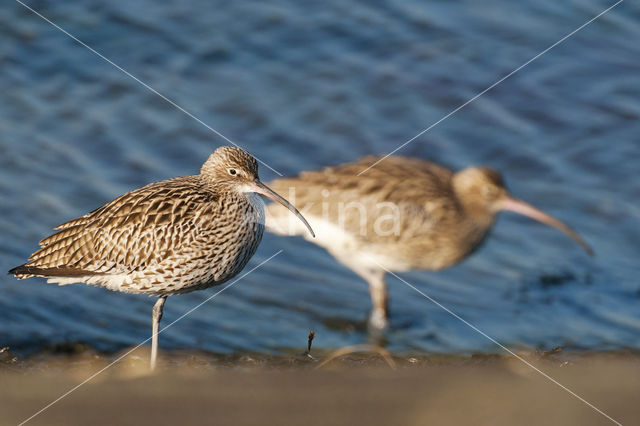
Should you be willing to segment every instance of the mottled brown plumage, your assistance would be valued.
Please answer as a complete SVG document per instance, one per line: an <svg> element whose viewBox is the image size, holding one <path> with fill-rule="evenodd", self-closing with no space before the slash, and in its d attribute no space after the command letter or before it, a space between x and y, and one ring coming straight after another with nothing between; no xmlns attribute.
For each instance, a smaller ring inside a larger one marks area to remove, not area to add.
<svg viewBox="0 0 640 426"><path fill-rule="evenodd" d="M124 292L168 295L186 292L224 282L243 268L259 244L263 229L259 207L252 206L247 196L239 193L223 192L199 175L182 177L151 184L126 194L84 216L57 227L58 232L40 241L41 248L32 255L27 264L11 271L21 278L37 275L47 276L53 282L64 284L79 280Z"/></svg>
<svg viewBox="0 0 640 426"><path fill-rule="evenodd" d="M381 158L376 156L368 156L357 161L315 171L303 172L298 177L278 179L269 184L277 191L288 196L304 213L318 233L318 237L314 242L328 250L335 258L369 282L374 307L370 320L375 328L386 326L388 298L384 278L386 271L404 271L412 269L438 270L458 263L480 246L494 222L499 210L514 210L562 230L590 251L587 245L565 225L524 203L509 197L501 177L496 171L485 167L471 167L456 173L432 162L408 157L390 156L362 174L358 175ZM278 205L267 205L267 229L278 234L289 235L303 234L300 227L286 218Z"/></svg>
<svg viewBox="0 0 640 426"><path fill-rule="evenodd" d="M87 214L58 226L56 233L40 241L40 249L31 255L28 262L9 271L20 279L36 276L48 278L48 282L66 284L81 282L123 292L152 294L161 296L154 310L154 351L151 357L154 366L157 328L165 298L170 295L188 292L220 284L230 279L241 271L255 252L261 240L264 228L263 204L257 192L280 202L306 222L293 207L259 181L257 161L247 153L235 147L220 147L203 164L200 175L179 177L151 184L125 194Z"/></svg>

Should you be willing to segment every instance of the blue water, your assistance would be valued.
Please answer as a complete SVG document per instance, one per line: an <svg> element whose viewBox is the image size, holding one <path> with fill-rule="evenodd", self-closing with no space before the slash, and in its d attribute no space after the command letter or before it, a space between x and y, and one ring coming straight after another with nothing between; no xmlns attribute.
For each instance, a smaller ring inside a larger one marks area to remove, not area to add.
<svg viewBox="0 0 640 426"><path fill-rule="evenodd" d="M605 9L614 1L512 1L238 2L207 2L29 2L35 9L285 175L355 159L365 154L389 152ZM399 151L459 168L482 163L500 169L513 193L574 226L597 251L593 260L561 233L511 214L502 215L486 245L461 265L436 273L414 271L401 277L505 345L549 348L560 345L591 349L640 347L640 140L640 6L626 1ZM51 228L148 182L196 172L212 150L227 142L20 5L9 1L0 10L0 272L22 263ZM315 346L329 348L367 341L362 325L370 306L366 285L320 249L300 239L267 235L247 271L282 248L281 254L167 330L161 337L162 348L195 348L223 352L250 350L274 352L284 348L305 346L309 328L317 331ZM64 341L83 341L100 350L119 350L149 337L152 298L117 293L82 285L57 287L38 279L20 281L0 273L0 345L25 354ZM389 277L393 317L387 339L390 350L451 352L498 351L497 346L396 279ZM214 288L168 299L162 324L168 324L220 289ZM266 182L278 176L262 165L261 177Z"/></svg>

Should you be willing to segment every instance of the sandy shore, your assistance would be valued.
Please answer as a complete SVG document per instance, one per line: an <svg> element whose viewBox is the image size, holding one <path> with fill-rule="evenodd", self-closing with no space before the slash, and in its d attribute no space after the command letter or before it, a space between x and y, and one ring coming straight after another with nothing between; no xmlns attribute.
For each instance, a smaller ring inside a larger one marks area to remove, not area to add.
<svg viewBox="0 0 640 426"><path fill-rule="evenodd" d="M514 357L491 355L461 356L393 356L395 369L377 353L353 353L334 359L318 368L332 353L314 353L315 360L301 354L278 356L248 354L231 356L220 356L190 352L164 354L156 374L150 374L147 367L147 348L142 348L106 370L29 421L29 425L196 424L237 425L449 425L469 424L494 425L530 424L595 425L616 424L596 410ZM544 354L529 352L520 354L529 362L621 424L640 423L640 353ZM72 355L44 354L21 360L5 352L0 364L0 424L19 424L109 364L119 355L103 356L87 350Z"/></svg>

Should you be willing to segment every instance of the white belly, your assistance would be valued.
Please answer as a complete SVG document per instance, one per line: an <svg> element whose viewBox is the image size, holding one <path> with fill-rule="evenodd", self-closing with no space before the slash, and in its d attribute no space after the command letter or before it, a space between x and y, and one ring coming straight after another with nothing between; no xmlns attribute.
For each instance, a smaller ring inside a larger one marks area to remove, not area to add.
<svg viewBox="0 0 640 426"><path fill-rule="evenodd" d="M334 223L318 216L304 215L314 231L317 237L311 237L302 223L293 215L289 214L285 215L277 208L272 209L272 205L268 205L266 209L266 229L270 232L278 235L291 236L299 235L311 242L326 249L340 262L353 269L358 269L364 267L377 269L382 268L397 272L406 271L410 269L409 265L401 259L394 256L394 252L387 247L375 246L364 242L356 236Z"/></svg>

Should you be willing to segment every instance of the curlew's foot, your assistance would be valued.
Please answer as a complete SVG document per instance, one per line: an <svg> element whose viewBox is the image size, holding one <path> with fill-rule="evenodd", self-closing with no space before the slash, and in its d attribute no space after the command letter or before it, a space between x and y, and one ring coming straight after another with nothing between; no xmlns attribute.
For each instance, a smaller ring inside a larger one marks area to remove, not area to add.
<svg viewBox="0 0 640 426"><path fill-rule="evenodd" d="M386 330L389 326L389 321L386 315L382 311L378 310L372 310L372 311L369 317L368 323L368 327L370 331L381 331Z"/></svg>

